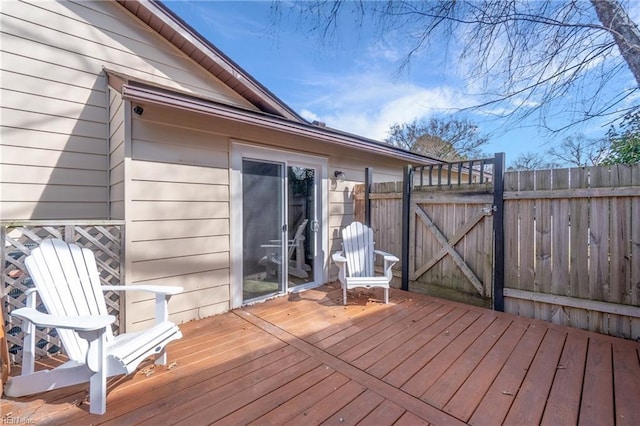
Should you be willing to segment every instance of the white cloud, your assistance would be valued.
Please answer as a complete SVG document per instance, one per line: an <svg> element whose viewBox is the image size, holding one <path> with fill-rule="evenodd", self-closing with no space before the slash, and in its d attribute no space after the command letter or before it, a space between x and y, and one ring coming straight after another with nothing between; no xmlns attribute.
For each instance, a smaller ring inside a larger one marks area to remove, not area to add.
<svg viewBox="0 0 640 426"><path fill-rule="evenodd" d="M389 41L385 40L379 40L374 44L367 49L368 56L373 59L381 59L390 62L396 62L402 59L404 55L404 52L401 52L396 46L392 45Z"/></svg>
<svg viewBox="0 0 640 426"><path fill-rule="evenodd" d="M299 113L303 118L311 122L316 121L321 121L320 117L316 114L306 109L302 109Z"/></svg>
<svg viewBox="0 0 640 426"><path fill-rule="evenodd" d="M370 72L338 77L333 76L315 77L308 83L316 94L305 93L306 101L304 105L299 107L302 116L311 121L316 120L324 122L330 127L378 140L384 139L390 126L395 123L409 122L415 119L427 118L436 113L446 113L469 105L467 100L455 95L454 91L446 87L438 87L430 88L408 83L393 82L387 75Z"/></svg>

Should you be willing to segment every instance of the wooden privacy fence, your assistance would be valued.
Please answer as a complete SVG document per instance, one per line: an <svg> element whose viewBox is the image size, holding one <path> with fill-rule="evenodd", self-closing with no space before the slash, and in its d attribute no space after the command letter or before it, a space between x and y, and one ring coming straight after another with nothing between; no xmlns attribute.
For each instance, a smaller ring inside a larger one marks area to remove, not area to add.
<svg viewBox="0 0 640 426"><path fill-rule="evenodd" d="M509 312L617 336L636 339L640 339L640 164L634 166L618 165L567 169L512 172L506 173L504 198L505 212L505 308Z"/></svg>
<svg viewBox="0 0 640 426"><path fill-rule="evenodd" d="M9 347L11 362L20 363L22 353L21 346L23 342L22 321L9 316L10 311L25 306L26 299L24 293L29 288L33 286L24 266L24 261L33 248L37 247L42 240L48 238L58 238L91 249L95 254L102 285L121 285L122 270L121 263L124 226L124 222L115 221L89 222L60 222L48 221L46 222L0 222L0 237L3 243L0 247L0 254L3 261L0 267L0 275L3 281L2 303L4 303L4 325ZM36 348L36 356L41 357L60 351L60 342L54 329L37 329ZM108 312L115 316L114 332L117 333L120 322L120 302L118 293L109 292L105 294Z"/></svg>
<svg viewBox="0 0 640 426"><path fill-rule="evenodd" d="M640 339L640 165L626 166L620 165L504 173L504 189L496 182L502 174L489 164L487 182L469 184L465 173L456 173L458 164L431 167L425 179L423 172L410 178L410 183L366 184L356 192L356 219L365 221L368 203L371 227L375 230L377 248L402 256L400 268L405 268L410 290L488 306L516 314L622 337ZM403 203L409 199L409 214L403 215ZM467 168L477 176L480 167Z"/></svg>

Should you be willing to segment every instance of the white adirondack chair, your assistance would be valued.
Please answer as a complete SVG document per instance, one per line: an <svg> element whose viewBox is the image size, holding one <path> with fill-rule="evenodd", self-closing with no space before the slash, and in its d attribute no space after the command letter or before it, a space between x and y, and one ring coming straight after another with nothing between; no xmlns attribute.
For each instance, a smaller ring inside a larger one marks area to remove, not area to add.
<svg viewBox="0 0 640 426"><path fill-rule="evenodd" d="M177 287L142 285L136 286L101 286L93 251L55 239L49 239L42 242L39 248L34 249L24 262L35 285L34 289L28 290L26 307L14 310L10 314L24 320L23 330L25 334L21 375L10 378L4 389L7 396L18 397L88 382L90 387L90 413L103 414L106 410L106 381L108 377L133 373L142 361L152 355L156 356L156 364L166 364L165 346L170 342L182 337L179 327L168 321L167 303L171 295L181 292L183 288ZM150 328L139 332L126 333L114 336L110 327L116 317L108 315L103 291L150 291L156 293L156 324ZM34 371L35 335L35 326L56 328L70 361L52 370ZM44 313L36 310L36 290L49 313Z"/></svg>
<svg viewBox="0 0 640 426"><path fill-rule="evenodd" d="M333 260L339 268L339 277L343 291L343 303L347 305L347 290L359 287L372 288L379 287L384 288L384 296L385 304L388 303L389 284L392 278L392 266L400 260L394 255L378 250L374 250L373 230L360 222L353 222L342 230L343 244L343 250L332 255ZM375 276L374 270L374 253L384 257L384 276Z"/></svg>

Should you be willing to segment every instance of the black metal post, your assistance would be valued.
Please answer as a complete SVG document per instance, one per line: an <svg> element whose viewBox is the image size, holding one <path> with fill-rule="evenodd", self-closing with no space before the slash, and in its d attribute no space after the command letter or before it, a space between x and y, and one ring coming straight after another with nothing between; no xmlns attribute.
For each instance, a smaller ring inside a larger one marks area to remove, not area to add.
<svg viewBox="0 0 640 426"><path fill-rule="evenodd" d="M494 188L494 216L493 220L494 234L494 260L493 283L493 306L495 311L504 311L504 296L503 292L505 275L504 273L505 243L503 218L504 220L504 181L505 159L505 153L495 153L493 172Z"/></svg>
<svg viewBox="0 0 640 426"><path fill-rule="evenodd" d="M370 196L372 180L372 169L367 167L365 170L365 182L364 205L365 203L364 210L364 220L366 226L371 227L371 203Z"/></svg>
<svg viewBox="0 0 640 426"><path fill-rule="evenodd" d="M403 177L403 193L402 216L402 252L401 257L402 273L401 286L402 290L409 291L409 274L410 234L410 229L411 211L410 206L411 196L411 192L413 185L413 166L407 165L404 170Z"/></svg>

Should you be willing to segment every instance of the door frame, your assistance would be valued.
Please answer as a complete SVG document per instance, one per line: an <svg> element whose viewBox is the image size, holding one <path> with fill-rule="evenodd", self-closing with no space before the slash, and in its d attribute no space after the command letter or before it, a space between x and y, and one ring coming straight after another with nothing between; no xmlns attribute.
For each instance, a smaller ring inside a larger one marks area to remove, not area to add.
<svg viewBox="0 0 640 426"><path fill-rule="evenodd" d="M313 266L314 274L314 281L312 285L298 286L292 289L287 287L287 292L303 290L323 284L328 276L329 253L328 198L329 179L328 174L328 158L323 156L311 155L282 149L270 148L232 139L230 143L230 245L231 252L230 267L230 308L234 309L243 305L242 285L243 281L243 246L242 159L246 158L284 163L286 181L286 168L291 165L316 168L317 208L319 230L316 235L316 255Z"/></svg>

